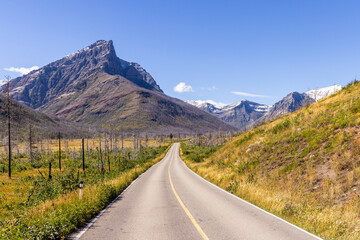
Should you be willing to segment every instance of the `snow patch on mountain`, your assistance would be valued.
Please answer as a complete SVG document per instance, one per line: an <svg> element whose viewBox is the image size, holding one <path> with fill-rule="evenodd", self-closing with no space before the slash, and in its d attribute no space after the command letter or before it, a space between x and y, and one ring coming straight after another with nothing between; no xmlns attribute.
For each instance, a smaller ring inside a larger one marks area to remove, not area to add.
<svg viewBox="0 0 360 240"><path fill-rule="evenodd" d="M335 85L331 86L322 88L314 89L307 92L306 93L307 95L316 101L317 101L323 98L333 94L334 93L342 89L344 87L340 85Z"/></svg>
<svg viewBox="0 0 360 240"><path fill-rule="evenodd" d="M214 106L215 108L220 109L221 109L228 105L223 103L212 101L214 100L208 100L202 101L204 100L186 100L188 101L184 101L199 108L201 108L207 105L208 104L210 104Z"/></svg>
<svg viewBox="0 0 360 240"><path fill-rule="evenodd" d="M201 109L206 110L212 113L222 113L230 111L244 103L248 102L250 104L248 104L254 111L264 113L266 112L272 107L264 104L260 104L252 102L250 102L247 100L243 99L234 103L230 104L219 103L211 100L204 100L206 101L200 100L188 100L184 102L186 102L197 107Z"/></svg>
<svg viewBox="0 0 360 240"><path fill-rule="evenodd" d="M260 112L266 113L266 112L272 107L264 104L256 105L249 104L250 106L254 108L255 111Z"/></svg>
<svg viewBox="0 0 360 240"><path fill-rule="evenodd" d="M244 102L245 101L247 101L243 99L241 100L231 104L229 104L225 106L220 110L222 111L227 111L232 109L238 106Z"/></svg>

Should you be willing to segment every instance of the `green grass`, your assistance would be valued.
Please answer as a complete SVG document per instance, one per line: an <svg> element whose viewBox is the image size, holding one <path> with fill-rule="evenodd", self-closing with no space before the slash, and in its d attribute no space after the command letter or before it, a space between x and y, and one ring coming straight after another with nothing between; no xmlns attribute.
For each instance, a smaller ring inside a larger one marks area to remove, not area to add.
<svg viewBox="0 0 360 240"><path fill-rule="evenodd" d="M183 141L181 144L182 153L191 161L197 162L201 162L206 158L208 157L219 149L221 146L219 145L208 147L199 146L195 145L185 144Z"/></svg>
<svg viewBox="0 0 360 240"><path fill-rule="evenodd" d="M82 160L79 152L63 152L62 172L58 171L58 162L53 160L57 155L50 157L44 153L30 164L26 158L19 158L14 160L14 171L12 179L8 178L5 172L0 177L1 184L0 205L0 239L61 239L65 237L75 229L83 225L93 217L117 196L140 174L162 158L167 146L162 146L155 148L143 148L137 155L130 149L125 149L123 153L115 151L102 152L102 159L97 151L90 151L86 153L86 171L82 171ZM79 184L82 180L84 185L82 198L79 200ZM49 172L47 167L50 161L53 163L52 170L52 178L48 178ZM108 163L108 155L110 160Z"/></svg>

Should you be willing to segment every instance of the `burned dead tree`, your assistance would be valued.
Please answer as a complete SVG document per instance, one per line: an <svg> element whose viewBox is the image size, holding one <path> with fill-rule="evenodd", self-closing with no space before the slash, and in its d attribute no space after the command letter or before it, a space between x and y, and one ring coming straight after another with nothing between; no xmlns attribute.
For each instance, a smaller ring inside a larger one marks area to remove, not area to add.
<svg viewBox="0 0 360 240"><path fill-rule="evenodd" d="M7 103L7 108L8 126L8 175L10 179L11 177L11 159L12 161L11 154L11 109L10 90L10 77L8 76L6 76L7 84L6 82L6 87L7 95L6 93Z"/></svg>

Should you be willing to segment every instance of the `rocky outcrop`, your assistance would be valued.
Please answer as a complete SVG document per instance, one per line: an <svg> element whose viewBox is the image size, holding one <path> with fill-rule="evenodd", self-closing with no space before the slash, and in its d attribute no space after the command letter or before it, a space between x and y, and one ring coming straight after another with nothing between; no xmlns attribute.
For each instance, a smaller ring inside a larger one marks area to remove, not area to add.
<svg viewBox="0 0 360 240"><path fill-rule="evenodd" d="M111 75L120 75L125 77L136 84L144 88L157 91L162 91L148 72L146 72L139 64L129 62L119 59L116 55L112 41L106 41L100 40L89 46L74 53L68 55L61 59L51 63L37 70L33 71L26 75L12 80L12 98L17 101L36 109L62 94L70 94L82 89L88 83L83 80L98 72L105 72Z"/></svg>
<svg viewBox="0 0 360 240"><path fill-rule="evenodd" d="M265 115L260 119L259 118L259 122L266 122L273 119L277 118L288 113L289 113L293 112L307 105L311 104L316 101L315 100L305 93L293 92L292 92L285 97L281 100L273 105Z"/></svg>
<svg viewBox="0 0 360 240"><path fill-rule="evenodd" d="M252 124L266 113L269 107L266 105L253 102L247 100L244 100L231 104L223 108L219 111L215 113L219 118L228 123L240 129L244 128L247 126Z"/></svg>

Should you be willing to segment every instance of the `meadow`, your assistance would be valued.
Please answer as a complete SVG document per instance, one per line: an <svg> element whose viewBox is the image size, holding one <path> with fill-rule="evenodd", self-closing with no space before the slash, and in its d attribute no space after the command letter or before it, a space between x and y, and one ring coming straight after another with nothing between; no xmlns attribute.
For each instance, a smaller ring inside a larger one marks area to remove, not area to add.
<svg viewBox="0 0 360 240"><path fill-rule="evenodd" d="M124 190L135 178L161 159L170 143L165 141L160 143L153 140L143 141L128 139L118 142L107 139L89 139L84 141L84 159L81 139L61 139L61 171L60 168L58 139L46 140L42 143L33 143L31 157L29 153L29 144L25 142L18 143L19 152L14 148L12 163L12 177L8 178L7 154L1 153L0 168L2 172L0 176L0 239L62 239L76 229L84 225ZM83 169L83 159L85 164Z"/></svg>

